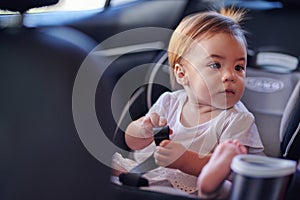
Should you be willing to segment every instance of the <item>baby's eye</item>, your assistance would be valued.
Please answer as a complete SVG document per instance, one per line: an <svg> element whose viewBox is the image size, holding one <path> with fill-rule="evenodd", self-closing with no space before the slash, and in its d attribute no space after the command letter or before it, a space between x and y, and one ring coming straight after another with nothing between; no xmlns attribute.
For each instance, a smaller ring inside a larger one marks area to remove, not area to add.
<svg viewBox="0 0 300 200"><path fill-rule="evenodd" d="M244 71L245 69L246 68L240 65L236 65L235 68L236 71Z"/></svg>
<svg viewBox="0 0 300 200"><path fill-rule="evenodd" d="M209 64L209 67L213 69L217 69L221 68L221 65L218 63L211 63L213 64Z"/></svg>

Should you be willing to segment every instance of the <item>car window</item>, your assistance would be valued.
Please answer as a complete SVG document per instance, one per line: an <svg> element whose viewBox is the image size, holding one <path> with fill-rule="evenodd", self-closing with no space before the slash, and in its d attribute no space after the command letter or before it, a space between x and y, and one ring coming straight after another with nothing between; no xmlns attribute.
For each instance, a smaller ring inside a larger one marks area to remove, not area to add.
<svg viewBox="0 0 300 200"><path fill-rule="evenodd" d="M66 11L79 11L90 10L103 9L107 0L60 0L56 5L39 8L35 8L31 9L26 13L36 13L47 12ZM111 0L109 6L114 6L131 2L138 0ZM0 14L14 14L15 12L0 10Z"/></svg>
<svg viewBox="0 0 300 200"><path fill-rule="evenodd" d="M89 10L100 9L104 7L105 3L106 0L64 0L60 0L58 3L52 6L44 7L40 8L36 8L29 10L29 13L43 12L62 11L76 11Z"/></svg>
<svg viewBox="0 0 300 200"><path fill-rule="evenodd" d="M110 5L113 6L114 6L127 3L135 1L138 1L136 0L111 0Z"/></svg>

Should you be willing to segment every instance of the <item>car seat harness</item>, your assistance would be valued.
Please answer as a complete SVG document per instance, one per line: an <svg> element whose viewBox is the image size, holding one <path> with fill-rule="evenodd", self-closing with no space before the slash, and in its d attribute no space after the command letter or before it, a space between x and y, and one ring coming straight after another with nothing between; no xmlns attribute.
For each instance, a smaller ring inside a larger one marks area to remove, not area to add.
<svg viewBox="0 0 300 200"><path fill-rule="evenodd" d="M143 174L149 171L158 167L158 166L155 161L154 157L154 153L152 153L146 160L139 164L128 172L129 173L121 173L119 176L119 181L124 185L139 187L144 186L149 186L148 180L146 178L142 177ZM167 126L162 126L164 127L159 127L153 128L154 140L154 141L157 147L164 140L170 140L169 135L172 134L172 130Z"/></svg>

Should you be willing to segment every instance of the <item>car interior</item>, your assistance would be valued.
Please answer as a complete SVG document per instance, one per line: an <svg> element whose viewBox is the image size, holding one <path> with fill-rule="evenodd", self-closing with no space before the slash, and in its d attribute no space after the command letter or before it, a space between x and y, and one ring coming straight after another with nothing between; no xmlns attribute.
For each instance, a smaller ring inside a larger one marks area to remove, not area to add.
<svg viewBox="0 0 300 200"><path fill-rule="evenodd" d="M10 10L14 14L0 14L0 47L1 73L0 128L1 132L0 147L0 199L6 200L33 199L112 199L120 200L133 199L201 199L195 196L169 191L155 190L111 183L111 170L110 163L113 153L117 151L126 156L130 156L131 151L124 141L124 131L130 122L144 115L151 106L163 92L178 90L178 85L171 85L167 53L168 42L173 30L185 15L217 8L233 6L247 10L247 17L243 25L248 43L248 57L246 86L242 101L253 114L265 149L265 154L270 157L299 161L300 155L300 73L299 62L300 50L299 35L300 3L295 0L210 0L133 0L118 4L113 4L114 0L106 0L103 8L89 11L29 13L30 8L44 7L57 4L60 0L0 0L0 10ZM298 199L300 195L300 165L291 177L283 199Z"/></svg>

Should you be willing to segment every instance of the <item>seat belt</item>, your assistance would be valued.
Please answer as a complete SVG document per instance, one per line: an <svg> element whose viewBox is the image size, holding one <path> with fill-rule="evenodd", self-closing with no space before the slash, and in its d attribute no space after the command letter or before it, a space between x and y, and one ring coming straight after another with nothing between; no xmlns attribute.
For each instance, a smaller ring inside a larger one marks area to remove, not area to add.
<svg viewBox="0 0 300 200"><path fill-rule="evenodd" d="M155 163L154 153L152 153L147 159L132 169L127 173L121 173L119 176L119 181L124 185L139 187L144 186L149 186L148 180L146 178L142 177L143 174L149 171L158 167L160 167ZM154 140L157 147L164 140L169 140L169 135L172 134L172 130L168 126L165 126L161 127L153 128Z"/></svg>

